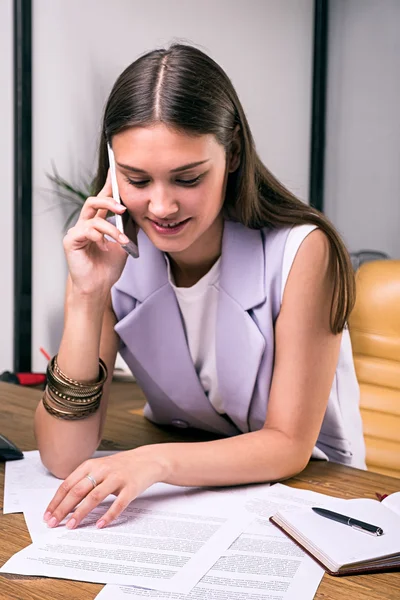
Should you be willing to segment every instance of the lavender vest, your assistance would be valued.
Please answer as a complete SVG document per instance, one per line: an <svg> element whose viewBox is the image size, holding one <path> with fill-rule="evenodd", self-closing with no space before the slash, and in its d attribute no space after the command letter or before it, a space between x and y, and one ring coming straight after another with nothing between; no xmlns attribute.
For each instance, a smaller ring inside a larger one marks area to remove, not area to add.
<svg viewBox="0 0 400 600"><path fill-rule="evenodd" d="M168 280L165 257L140 230L138 237L140 256L137 260L129 257L121 277L112 289L112 303L118 322L114 328L121 340L120 353L134 374L147 399L144 415L155 423L198 428L226 436L262 429L265 420L274 363L274 324L280 310L281 274L285 244L290 228L271 230L251 230L240 224L226 221L223 234L216 339L216 357L219 388L227 418L216 412L203 390L190 355L177 300ZM350 350L343 347L350 342L346 331L326 412L315 449L315 455L365 469L364 445L358 404L359 394Z"/></svg>

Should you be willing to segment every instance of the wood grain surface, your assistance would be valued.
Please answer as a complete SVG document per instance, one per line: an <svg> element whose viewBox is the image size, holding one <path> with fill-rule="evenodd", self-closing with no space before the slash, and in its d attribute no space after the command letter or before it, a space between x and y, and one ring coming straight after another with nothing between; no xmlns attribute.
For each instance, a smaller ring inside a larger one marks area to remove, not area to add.
<svg viewBox="0 0 400 600"><path fill-rule="evenodd" d="M189 441L210 440L214 437L204 432L154 426L143 417L141 410L144 404L144 397L137 385L130 382L112 382L110 404L101 449L125 450L145 444L173 441ZM364 497L375 498L375 492L390 493L400 490L400 480L383 475L354 469L331 463L312 461L303 472L284 483L293 487L307 489L346 498ZM93 600L103 586L96 584L38 577L30 577L2 574L0 578L0 600ZM0 432L25 451L36 449L33 431L33 417L36 406L41 397L41 391L0 383ZM315 597L316 600L400 600L400 572L393 572L337 578L325 574ZM0 565L4 564L11 556L31 543L23 515L19 514L0 515ZM4 464L0 463L0 508L3 508Z"/></svg>

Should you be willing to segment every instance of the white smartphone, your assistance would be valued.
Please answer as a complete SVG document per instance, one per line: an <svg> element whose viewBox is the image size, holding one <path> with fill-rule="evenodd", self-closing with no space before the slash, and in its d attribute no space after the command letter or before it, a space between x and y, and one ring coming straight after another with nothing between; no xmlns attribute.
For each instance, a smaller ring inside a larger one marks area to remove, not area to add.
<svg viewBox="0 0 400 600"><path fill-rule="evenodd" d="M126 209L123 215L115 214L116 222L116 226L120 233L126 235L129 239L129 243L121 246L128 254L134 258L138 258L139 254L136 225ZM116 175L116 169L114 153L109 143L107 145L111 178L113 197L116 202L122 204L120 197Z"/></svg>

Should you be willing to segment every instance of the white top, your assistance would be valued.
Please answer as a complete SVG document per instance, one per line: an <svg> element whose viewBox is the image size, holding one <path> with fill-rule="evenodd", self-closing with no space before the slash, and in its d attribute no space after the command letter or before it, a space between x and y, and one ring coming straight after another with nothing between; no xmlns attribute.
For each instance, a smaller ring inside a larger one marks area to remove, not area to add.
<svg viewBox="0 0 400 600"><path fill-rule="evenodd" d="M169 281L175 292L182 316L189 349L195 368L203 388L209 400L217 412L221 414L225 413L221 398L218 391L218 382L216 364L216 347L215 339L220 269L220 258L212 267L196 284L190 287L179 287L175 285L168 258L167 259ZM286 282L299 247L308 234L317 227L313 225L300 225L292 228L288 235L284 252L282 274L281 301L282 300Z"/></svg>
<svg viewBox="0 0 400 600"><path fill-rule="evenodd" d="M221 397L218 392L218 378L217 380L215 338L220 270L220 257L208 272L194 285L190 287L176 287L167 256L167 260L169 281L175 292L182 316L189 349L193 363L203 388L210 402L219 413L224 414Z"/></svg>

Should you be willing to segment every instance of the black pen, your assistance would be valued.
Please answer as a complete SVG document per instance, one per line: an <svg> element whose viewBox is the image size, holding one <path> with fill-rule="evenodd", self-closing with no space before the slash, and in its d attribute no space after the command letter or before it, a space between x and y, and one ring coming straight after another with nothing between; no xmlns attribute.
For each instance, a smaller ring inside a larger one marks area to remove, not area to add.
<svg viewBox="0 0 400 600"><path fill-rule="evenodd" d="M349 526L360 531L371 534L377 536L381 536L384 532L380 527L337 513L326 509L313 507L312 510L319 515Z"/></svg>

